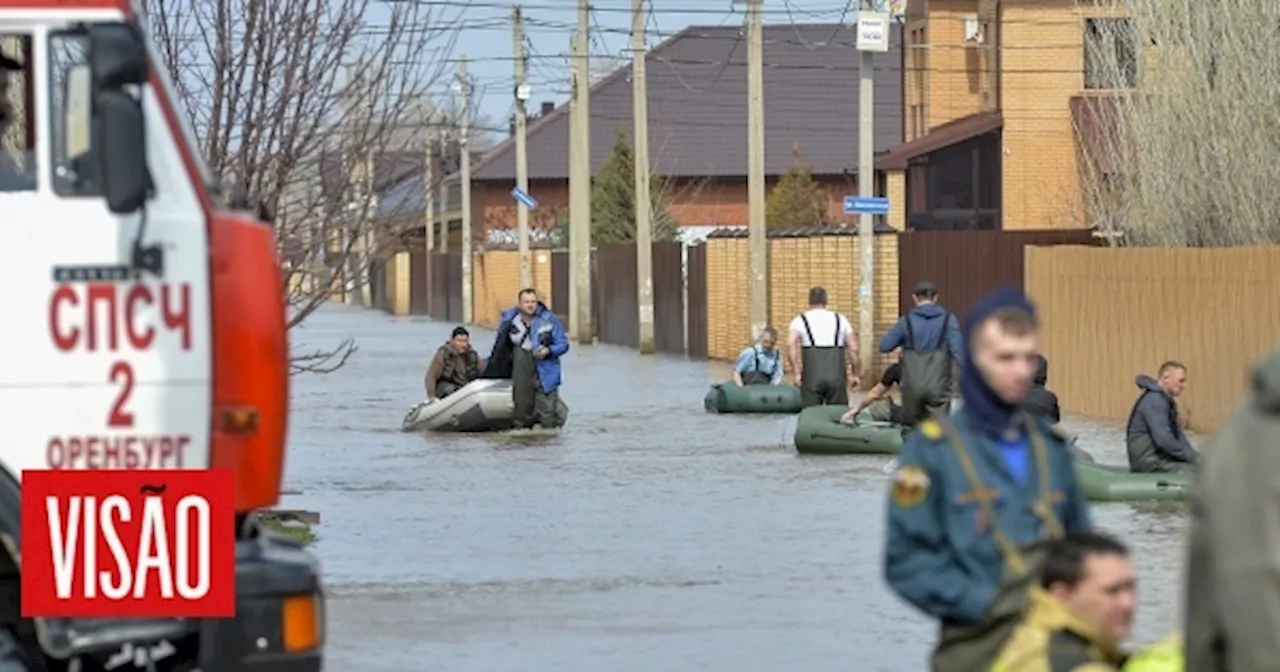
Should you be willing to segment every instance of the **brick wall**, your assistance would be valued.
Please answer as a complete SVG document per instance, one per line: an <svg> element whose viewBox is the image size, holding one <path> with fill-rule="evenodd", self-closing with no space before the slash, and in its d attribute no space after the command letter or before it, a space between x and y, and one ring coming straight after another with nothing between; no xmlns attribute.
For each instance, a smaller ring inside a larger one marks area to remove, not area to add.
<svg viewBox="0 0 1280 672"><path fill-rule="evenodd" d="M831 307L856 321L859 311L857 293L860 282L858 237L849 235L770 238L770 323L784 333L794 317L807 308L807 292L813 285L827 288ZM750 341L747 294L748 245L746 238L713 238L707 241L708 331L708 354L713 359L732 360ZM876 235L876 272L874 283L876 335L884 333L898 319L898 251L896 234ZM890 359L878 355L870 362L872 373L880 372Z"/></svg>
<svg viewBox="0 0 1280 672"><path fill-rule="evenodd" d="M1003 12L1000 85L1003 120L1003 217L1005 229L1069 228L1086 226L1081 210L1076 136L1070 113L1070 98L1083 91L1083 18L1103 13L1107 10L1078 4L1073 0L1005 0Z"/></svg>
<svg viewBox="0 0 1280 672"><path fill-rule="evenodd" d="M519 281L519 252L514 250L490 250L476 253L473 258L473 319L476 324L491 328L497 326L501 312L516 305L518 292L523 289ZM538 290L541 301L551 306L551 253L544 249L532 250L534 288Z"/></svg>

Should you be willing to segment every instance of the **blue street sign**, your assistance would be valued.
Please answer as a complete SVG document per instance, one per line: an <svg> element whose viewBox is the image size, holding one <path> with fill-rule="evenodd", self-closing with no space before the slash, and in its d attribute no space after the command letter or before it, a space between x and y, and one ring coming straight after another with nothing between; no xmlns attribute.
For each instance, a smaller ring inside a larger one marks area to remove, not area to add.
<svg viewBox="0 0 1280 672"><path fill-rule="evenodd" d="M530 195L517 187L510 192L513 198L525 206L529 210L535 210L538 206L538 202Z"/></svg>
<svg viewBox="0 0 1280 672"><path fill-rule="evenodd" d="M843 203L844 214L848 215L861 214L886 215L889 213L889 198L871 197L845 196Z"/></svg>

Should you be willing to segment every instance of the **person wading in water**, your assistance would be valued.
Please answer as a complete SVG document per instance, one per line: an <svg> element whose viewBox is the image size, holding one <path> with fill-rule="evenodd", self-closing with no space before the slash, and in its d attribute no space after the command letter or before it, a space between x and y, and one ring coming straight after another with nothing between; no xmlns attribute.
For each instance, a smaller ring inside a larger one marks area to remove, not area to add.
<svg viewBox="0 0 1280 672"><path fill-rule="evenodd" d="M891 487L884 568L887 583L900 597L941 622L941 638L931 660L935 672L988 671L1000 650L1024 615L1028 588L1038 580L1044 551L1036 542L1091 528L1090 515L1065 441L1045 418L1035 418L1019 408L1032 386L1037 363L1038 336L1034 308L1019 290L1000 290L975 304L965 322L967 349L959 383L965 402L957 414L936 416L922 421L903 446Z"/></svg>
<svg viewBox="0 0 1280 672"><path fill-rule="evenodd" d="M827 308L827 291L821 287L814 287L809 292L809 309L792 320L790 327L789 342L789 357L795 385L800 388L804 407L823 404L848 406L848 392L859 388L860 382L856 374L859 364L858 346L849 321L845 316Z"/></svg>

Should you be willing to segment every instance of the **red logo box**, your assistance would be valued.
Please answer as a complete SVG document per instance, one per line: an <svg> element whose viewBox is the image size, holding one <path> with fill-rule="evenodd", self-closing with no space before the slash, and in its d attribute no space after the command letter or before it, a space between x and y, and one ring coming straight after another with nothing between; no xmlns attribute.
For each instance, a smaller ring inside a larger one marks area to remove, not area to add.
<svg viewBox="0 0 1280 672"><path fill-rule="evenodd" d="M21 504L21 608L23 617L172 617L217 618L235 616L235 521L234 472L224 470L32 470L23 472Z"/></svg>

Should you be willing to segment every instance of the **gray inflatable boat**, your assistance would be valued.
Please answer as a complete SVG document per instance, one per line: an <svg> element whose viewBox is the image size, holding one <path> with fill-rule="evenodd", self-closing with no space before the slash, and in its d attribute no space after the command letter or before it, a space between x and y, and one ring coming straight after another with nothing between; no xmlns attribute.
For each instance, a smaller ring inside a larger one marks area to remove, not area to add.
<svg viewBox="0 0 1280 672"><path fill-rule="evenodd" d="M481 379L473 381L448 397L431 402L423 402L412 407L404 418L402 429L407 432L433 431L438 432L482 432L508 429L513 426L513 400L510 379Z"/></svg>

